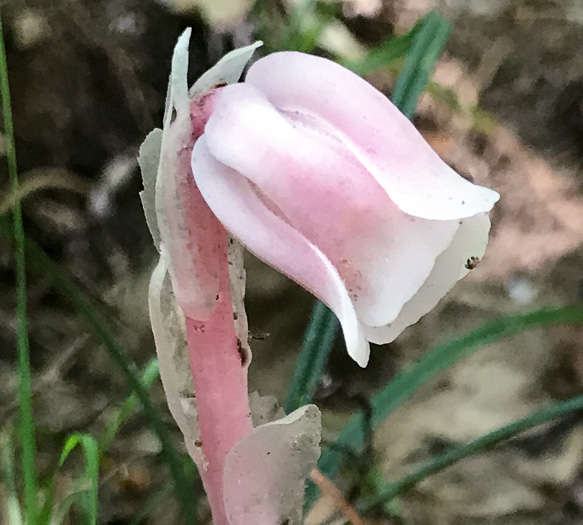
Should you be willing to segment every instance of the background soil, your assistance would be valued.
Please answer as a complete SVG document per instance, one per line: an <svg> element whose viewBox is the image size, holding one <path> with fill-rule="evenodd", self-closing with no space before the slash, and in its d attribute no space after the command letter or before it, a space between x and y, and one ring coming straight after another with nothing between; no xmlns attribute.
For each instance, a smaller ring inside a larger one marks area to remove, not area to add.
<svg viewBox="0 0 583 525"><path fill-rule="evenodd" d="M458 102L456 109L438 97L424 96L416 121L436 150L460 172L501 192L502 200L494 212L491 246L481 265L438 308L387 348L374 348L371 365L363 371L349 360L338 343L317 399L325 410L326 439L399 369L418 358L430 346L503 314L583 300L583 202L581 171L583 141L583 3L579 0L386 0L347 0L340 18L360 44L375 44L394 31L403 32L433 6L454 22L446 53L437 66L434 81L452 90ZM186 0L101 0L93 2L27 0L3 3L21 182L29 193L23 202L26 231L100 304L133 358L143 364L155 354L147 315L146 290L155 255L138 198L141 183L134 158L142 138L161 121L172 48L182 29L192 25L190 73L193 80L232 47L253 42L260 24L245 2L224 2L240 9L228 18ZM415 464L451 444L467 440L552 402L581 393L583 381L582 332L574 326L530 332L488 347L446 373L398 411L375 436L373 453L364 460L387 479L397 479ZM580 414L574 414L429 478L399 500L399 519L408 524L574 524L583 522L583 431ZM50 472L65 437L73 431L101 431L109 413L129 393L123 378L67 300L61 297L41 274L31 272L29 288L31 341L41 472ZM248 273L248 309L253 339L252 388L282 399L313 301L308 294L249 256ZM135 416L123 428L107 457L101 490L102 523L110 525L125 523L169 477L158 456L160 446L141 416ZM7 243L0 246L0 427L8 428L14 421L17 389L12 251ZM144 523L162 525L177 522L175 504L167 497ZM0 213L10 210L4 164L0 172ZM389 92L393 77L379 72L369 80ZM331 510L324 500L309 520L320 524ZM358 473L346 473L342 489L363 483ZM161 388L156 384L153 398L163 408ZM388 523L390 518L381 515L370 523ZM67 473L63 474L62 491L68 490ZM274 10L284 6L264 0ZM355 45L349 45L341 52L352 53Z"/></svg>

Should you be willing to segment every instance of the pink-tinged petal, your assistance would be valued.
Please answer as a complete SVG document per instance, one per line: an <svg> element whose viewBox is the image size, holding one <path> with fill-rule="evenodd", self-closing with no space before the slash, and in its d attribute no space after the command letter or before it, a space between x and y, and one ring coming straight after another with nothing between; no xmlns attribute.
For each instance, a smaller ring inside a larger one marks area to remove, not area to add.
<svg viewBox="0 0 583 525"><path fill-rule="evenodd" d="M255 87L240 84L224 88L217 98L214 112L207 124L204 136L211 154L220 162L232 168L253 182L275 206L288 223L322 251L340 273L354 303L359 317L367 325L382 326L396 318L404 304L410 300L429 275L437 256L449 246L458 227L458 221L430 221L405 214L392 202L377 182L342 143L311 119L302 115L278 112Z"/></svg>
<svg viewBox="0 0 583 525"><path fill-rule="evenodd" d="M458 280L464 277L469 271L466 267L467 261L473 257L481 258L485 253L490 225L490 220L486 214L479 214L473 217L463 220L450 247L437 258L432 273L417 293L409 302L405 304L400 314L392 323L382 327L363 327L364 332L370 341L379 344L389 343L398 337L404 329L415 323L424 315L433 309L445 294L451 290Z"/></svg>
<svg viewBox="0 0 583 525"><path fill-rule="evenodd" d="M322 300L334 311L342 326L348 352L363 368L368 361L369 345L364 337L353 305L340 275L323 253L296 230L266 206L265 202L250 182L236 172L216 160L209 152L205 135L196 142L192 156L192 168L197 185L209 206L226 228L257 256L306 288Z"/></svg>
<svg viewBox="0 0 583 525"><path fill-rule="evenodd" d="M364 80L336 63L322 58L296 52L278 52L261 59L250 68L245 81L261 90L273 105L286 112L298 112L312 116L336 131L353 153L375 178L401 210L411 215L427 219L448 220L468 217L490 210L499 197L496 192L470 183L461 177L439 158L414 127L385 96Z"/></svg>

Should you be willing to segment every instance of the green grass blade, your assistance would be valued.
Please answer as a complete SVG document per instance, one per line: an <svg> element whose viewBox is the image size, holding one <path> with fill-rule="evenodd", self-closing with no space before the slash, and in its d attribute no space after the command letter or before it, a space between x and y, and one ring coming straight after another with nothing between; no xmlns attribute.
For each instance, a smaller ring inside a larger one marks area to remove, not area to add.
<svg viewBox="0 0 583 525"><path fill-rule="evenodd" d="M123 422L127 419L136 408L139 402L135 393L131 393L110 419L103 437L96 443L101 456L111 444ZM49 484L44 504L39 517L39 525L48 525L51 521L51 516L54 505L54 495L56 479L59 469L68 454L77 443L69 439L65 446L57 468ZM157 359L153 358L146 366L141 376L141 381L145 388L149 388L152 384L159 376L159 372ZM78 496L70 500L71 504Z"/></svg>
<svg viewBox="0 0 583 525"><path fill-rule="evenodd" d="M77 500L84 509L89 525L97 524L98 508L97 504L98 493L99 463L100 457L99 446L97 442L92 436L85 434L72 434L66 441L61 452L57 466L50 481L42 510L39 516L39 525L47 525L55 521L52 517L55 492L59 471L72 451L80 444L83 449L86 461L86 479L89 483L89 487L74 493L65 498L67 502L62 501L58 504L61 510L65 509L65 515L72 503ZM64 514L60 518L56 519L58 524L64 518Z"/></svg>
<svg viewBox="0 0 583 525"><path fill-rule="evenodd" d="M180 456L171 442L170 434L159 413L150 400L148 392L141 382L139 372L133 361L117 340L104 317L92 304L88 298L47 255L34 241L26 238L26 252L30 262L49 276L55 286L63 295L69 299L108 352L124 375L129 386L136 394L143 408L150 425L160 440L162 447L162 454L170 470L174 482L176 495L181 504L186 518L194 515L195 505L183 467ZM7 235L12 235L7 219L0 216L0 230Z"/></svg>
<svg viewBox="0 0 583 525"><path fill-rule="evenodd" d="M6 499L5 503L9 525L24 525L24 521L20 507L19 499L14 478L14 467L13 446L8 432L3 432L0 436L0 471L6 492Z"/></svg>
<svg viewBox="0 0 583 525"><path fill-rule="evenodd" d="M411 50L407 56L404 67L394 87L392 99L396 106L409 118L413 116L419 98L425 89L438 58L440 57L451 28L450 23L444 19L436 12L431 12L423 19L421 27L414 39Z"/></svg>
<svg viewBox="0 0 583 525"><path fill-rule="evenodd" d="M364 76L384 67L398 59L405 57L409 51L417 35L422 27L426 17L417 22L413 28L404 35L396 36L392 36L387 40L367 53L364 57L356 60L346 61L342 61L341 64L359 75Z"/></svg>
<svg viewBox="0 0 583 525"><path fill-rule="evenodd" d="M37 482L35 456L35 431L32 406L32 397L27 314L27 292L25 250L25 236L20 201L16 200L13 209L13 234L15 241L15 265L17 302L16 307L20 419L20 430L24 484L25 512L28 525L35 525L37 516ZM0 15L0 89L2 101L3 120L6 139L6 152L11 192L17 195L19 186L12 114L5 44L2 20Z"/></svg>
<svg viewBox="0 0 583 525"><path fill-rule="evenodd" d="M308 325L302 347L294 370L290 387L285 403L285 410L288 414L301 406L311 402L319 380L323 372L331 349L338 330L338 323L333 313L322 303L318 300L313 309L312 316Z"/></svg>
<svg viewBox="0 0 583 525"><path fill-rule="evenodd" d="M67 439L59 460L59 467L61 467L71 452L79 445L82 447L85 456L86 464L86 481L90 484L86 491L88 498L83 498L79 501L84 509L88 525L97 525L98 513L98 494L99 472L99 462L100 456L98 443L91 435L85 434L74 434Z"/></svg>
<svg viewBox="0 0 583 525"><path fill-rule="evenodd" d="M434 379L438 374L479 349L498 340L516 335L526 330L559 323L583 323L583 308L576 306L567 306L558 308L545 308L529 313L505 317L487 323L466 335L442 344L431 350L419 361L397 375L372 401L372 414L371 426L374 431L395 410L412 397L419 387ZM319 462L319 468L326 476L334 477L342 467L346 459L345 450L360 451L367 439L364 413L360 412L355 414L339 434L333 444L322 452ZM310 486L307 499L310 504L314 501L317 493L314 487Z"/></svg>
<svg viewBox="0 0 583 525"><path fill-rule="evenodd" d="M121 406L110 419L103 436L99 441L101 451L104 452L109 448L121 426L134 411L139 401L136 393L131 393ZM154 357L146 366L141 376L140 381L145 389L149 389L153 383L159 376L158 360Z"/></svg>
<svg viewBox="0 0 583 525"><path fill-rule="evenodd" d="M520 433L542 424L577 411L583 410L583 394L571 399L557 403L530 414L520 419L464 444L456 446L430 460L416 470L392 484L372 502L363 506L362 511L366 513L380 503L389 501L404 491L431 475L441 471L462 459L479 453L495 445Z"/></svg>

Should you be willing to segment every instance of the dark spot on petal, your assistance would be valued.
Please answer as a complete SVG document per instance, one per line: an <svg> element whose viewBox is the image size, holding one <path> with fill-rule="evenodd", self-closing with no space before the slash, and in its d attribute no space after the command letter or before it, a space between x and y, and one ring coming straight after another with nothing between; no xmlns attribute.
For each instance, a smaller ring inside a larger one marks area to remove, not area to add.
<svg viewBox="0 0 583 525"><path fill-rule="evenodd" d="M466 269L471 270L475 269L479 264L480 262L480 258L476 256L471 256L471 257L467 259L465 266Z"/></svg>
<svg viewBox="0 0 583 525"><path fill-rule="evenodd" d="M237 351L238 351L242 367L246 366L248 358L247 353L243 347L243 346L240 339L238 337L237 340Z"/></svg>

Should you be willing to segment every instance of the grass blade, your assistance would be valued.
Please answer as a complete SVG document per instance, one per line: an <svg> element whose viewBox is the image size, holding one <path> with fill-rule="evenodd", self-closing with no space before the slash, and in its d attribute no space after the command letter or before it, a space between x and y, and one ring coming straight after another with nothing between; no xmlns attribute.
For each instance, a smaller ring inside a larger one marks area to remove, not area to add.
<svg viewBox="0 0 583 525"><path fill-rule="evenodd" d="M29 261L50 277L54 285L63 295L69 299L108 352L124 375L129 386L135 393L143 407L146 416L153 430L160 440L162 447L162 453L172 475L175 487L175 492L184 512L185 517L194 516L195 504L189 489L189 484L184 472L180 456L172 444L169 432L159 413L150 400L148 392L141 382L139 372L134 362L119 343L110 328L106 320L77 285L72 282L66 275L33 240L26 239L25 244ZM0 231L11 236L11 232L7 219L0 216Z"/></svg>
<svg viewBox="0 0 583 525"><path fill-rule="evenodd" d="M89 494L89 499L85 504L81 498L80 503L84 508L86 515L89 517L88 521L90 525L97 524L98 509L97 505L98 495L99 462L100 458L99 446L96 440L91 436L87 434L72 434L66 441L61 452L57 466L50 480L44 504L39 517L39 525L48 525L54 521L61 522L72 503L82 494ZM84 451L86 462L86 477L89 482L89 487L80 491L76 491L68 496L58 504L61 511L65 510L63 515L56 520L51 520L53 512L55 493L59 471L70 454L78 445L81 445Z"/></svg>
<svg viewBox="0 0 583 525"><path fill-rule="evenodd" d="M0 470L6 491L6 506L8 521L9 525L24 525L24 521L21 510L14 477L14 469L13 446L8 432L0 433Z"/></svg>
<svg viewBox="0 0 583 525"><path fill-rule="evenodd" d="M139 401L135 393L131 393L110 420L103 436L100 440L100 449L104 452L109 448L121 426L127 418L131 415ZM158 360L154 357L146 366L141 376L140 381L144 388L148 389L159 376Z"/></svg>
<svg viewBox="0 0 583 525"><path fill-rule="evenodd" d="M583 410L583 394L571 399L557 403L530 414L520 419L464 444L456 446L430 460L416 470L392 484L372 502L362 507L363 514L367 512L377 505L391 500L401 493L427 477L443 470L464 458L477 454L493 446L522 432L570 413Z"/></svg>
<svg viewBox="0 0 583 525"><path fill-rule="evenodd" d="M392 62L407 55L416 37L423 25L425 17L415 24L413 28L404 35L390 37L389 39L370 51L363 57L357 60L347 61L341 62L343 66L362 76L369 74L388 65Z"/></svg>
<svg viewBox="0 0 583 525"><path fill-rule="evenodd" d="M288 414L300 407L311 402L319 380L323 372L339 326L335 316L324 304L318 301L313 308L312 316L308 325L300 353L293 372L292 379L285 405L285 410Z"/></svg>
<svg viewBox="0 0 583 525"><path fill-rule="evenodd" d="M558 308L545 308L529 313L505 317L487 323L466 335L442 344L431 350L419 361L400 373L373 399L370 425L374 431L395 410L405 402L410 399L420 386L435 378L438 374L479 349L498 340L516 335L527 330L559 323L583 323L583 308L576 306L567 306ZM319 461L319 468L327 477L334 477L342 467L346 459L345 450L360 451L365 444L367 437L367 427L364 414L360 412L353 416L337 437L332 446L324 450ZM317 494L314 487L310 485L306 501L313 503Z"/></svg>
<svg viewBox="0 0 583 525"><path fill-rule="evenodd" d="M404 67L396 82L392 96L393 103L409 118L413 116L419 97L426 88L437 59L440 57L451 28L450 23L433 11L424 17L420 28L413 41L411 49L407 56Z"/></svg>
<svg viewBox="0 0 583 525"><path fill-rule="evenodd" d="M59 460L59 467L61 467L71 452L79 445L83 448L86 461L86 477L89 484L87 491L88 499L81 503L88 518L87 525L97 525L98 511L98 492L99 462L100 456L98 443L91 435L85 434L74 434L67 439Z"/></svg>
<svg viewBox="0 0 583 525"><path fill-rule="evenodd" d="M20 434L22 450L22 459L24 482L25 512L28 525L35 525L37 516L37 481L35 457L35 431L32 406L32 397L27 314L27 291L24 229L20 201L16 201L13 208L13 234L15 241L15 264L17 301L16 306L20 417ZM0 87L4 125L4 130L6 137L6 152L11 192L16 195L19 189L17 165L6 53L2 20L0 15Z"/></svg>
<svg viewBox="0 0 583 525"><path fill-rule="evenodd" d="M103 437L99 441L95 441L96 447L100 457L107 450L124 421L128 418L135 409L139 401L135 393L132 393L115 412L113 416L110 420ZM53 511L54 503L54 497L56 478L59 470L70 451L80 442L87 449L90 445L84 444L79 436L72 436L65 444L57 469L50 481L45 501L39 517L39 525L46 525L51 524L51 515ZM149 388L152 384L159 376L159 371L157 359L153 358L146 366L141 376L141 381L145 388ZM60 511L66 513L71 504L79 497L77 491L72 498L67 498L68 503L59 505ZM170 492L166 489L165 493Z"/></svg>

